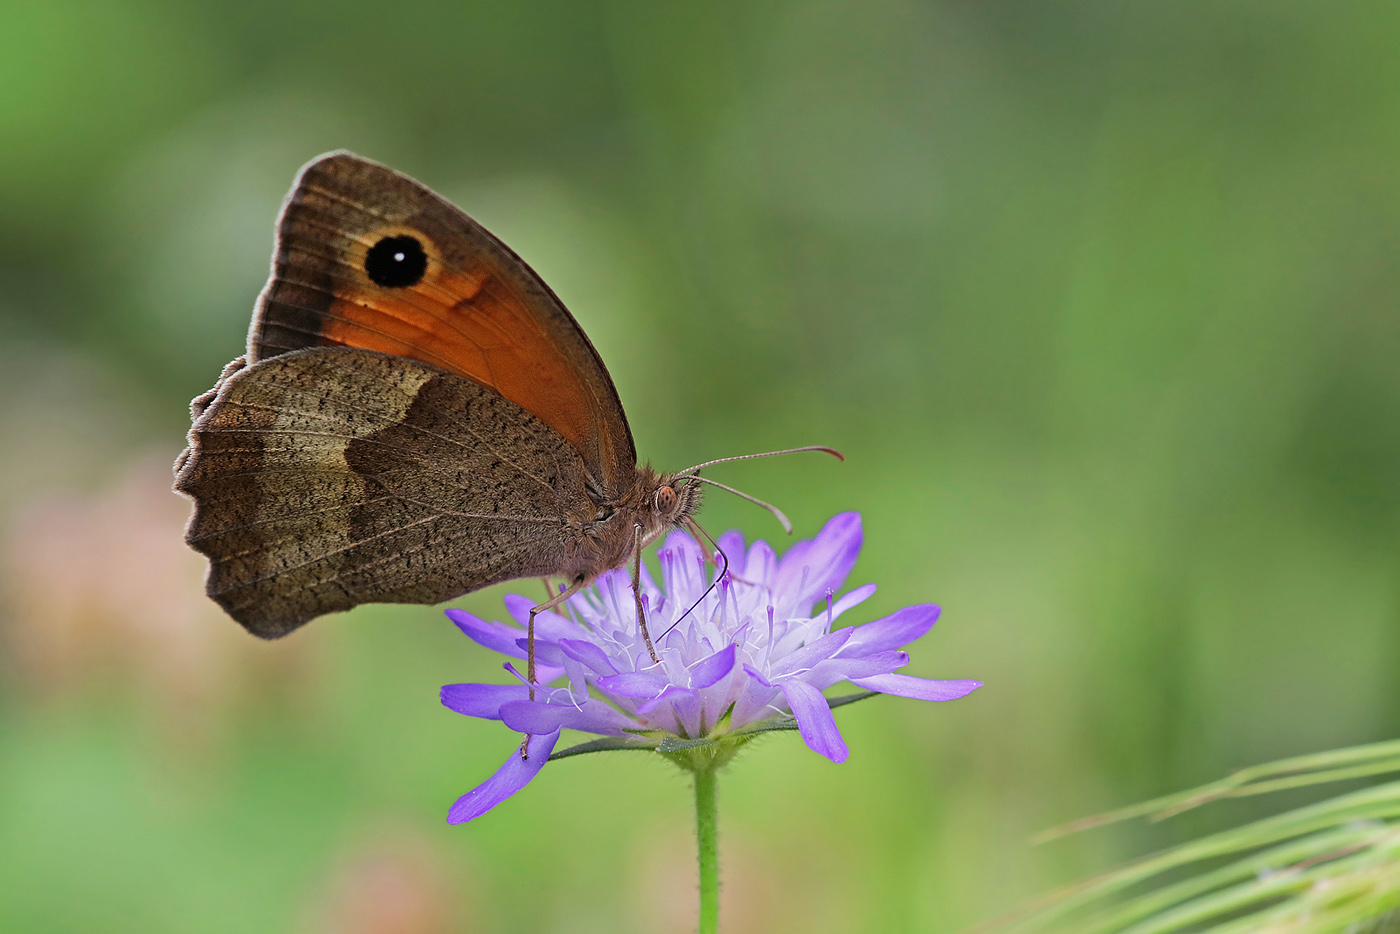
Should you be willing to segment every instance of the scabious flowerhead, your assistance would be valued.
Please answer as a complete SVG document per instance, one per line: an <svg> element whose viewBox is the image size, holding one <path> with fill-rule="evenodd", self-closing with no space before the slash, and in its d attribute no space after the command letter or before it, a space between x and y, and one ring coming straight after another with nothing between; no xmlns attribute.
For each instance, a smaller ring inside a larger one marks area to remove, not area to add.
<svg viewBox="0 0 1400 934"><path fill-rule="evenodd" d="M566 612L536 616L537 687L531 701L528 685L508 661L505 666L518 680L510 684L455 684L442 687L441 703L460 714L496 720L527 736L525 758L516 750L492 778L456 801L448 817L455 824L478 817L525 786L551 757L563 728L602 736L574 750L652 749L691 769L715 768L761 732L797 728L808 747L839 764L849 755L823 690L845 680L865 690L933 701L956 700L980 686L976 680L933 681L894 673L910 660L901 647L923 635L937 621L939 606L913 605L874 622L832 629L838 618L876 592L872 583L837 596L856 560L863 540L859 514L845 513L832 518L815 538L796 542L781 558L762 540L747 547L738 531L724 534L718 544L731 563L717 581L701 547L682 531L673 532L658 553L664 586L658 586L643 568L641 589L646 621L659 662L653 659L639 628L629 573L619 568L566 602ZM464 633L482 645L518 659L526 658L526 630L453 609L446 612ZM517 595L506 597L506 609L523 627L535 602Z"/></svg>

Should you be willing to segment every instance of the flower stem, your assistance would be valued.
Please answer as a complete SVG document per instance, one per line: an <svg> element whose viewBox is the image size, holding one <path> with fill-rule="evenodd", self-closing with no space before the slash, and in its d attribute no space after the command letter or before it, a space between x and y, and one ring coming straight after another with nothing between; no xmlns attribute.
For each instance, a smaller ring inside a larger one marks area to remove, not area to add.
<svg viewBox="0 0 1400 934"><path fill-rule="evenodd" d="M699 934L714 934L717 930L719 906L719 877L717 843L717 820L715 782L716 768L694 771L696 808L699 875Z"/></svg>

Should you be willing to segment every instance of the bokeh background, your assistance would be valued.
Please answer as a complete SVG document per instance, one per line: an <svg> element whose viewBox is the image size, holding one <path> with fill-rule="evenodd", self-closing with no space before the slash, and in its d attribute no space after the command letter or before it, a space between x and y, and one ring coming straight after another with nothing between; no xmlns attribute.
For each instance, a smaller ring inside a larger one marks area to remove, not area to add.
<svg viewBox="0 0 1400 934"><path fill-rule="evenodd" d="M786 735L753 748L720 783L727 931L954 932L1081 874L1231 818L1223 809L1159 830L1115 830L1036 848L1027 839L1048 825L1215 777L1232 766L1400 733L1400 5L1267 0L711 3L593 2L313 3L302 0L15 0L0 9L0 930L59 932L643 932L691 930L695 898L688 782L644 756L588 756L551 765L529 790L474 825L447 827L445 809L511 752L511 734L439 707L439 684L500 677L496 663L431 608L362 608L268 645L249 638L201 595L202 562L180 540L188 505L168 491L192 398L237 354L266 268L275 211L298 166L322 151L345 146L417 176L476 216L529 260L570 306L610 365L644 455L665 466L807 442L841 447L846 464L814 456L727 466L711 474L784 506L806 536L839 509L864 513L868 545L852 581L881 584L862 620L926 599L946 608L907 671L987 682L972 698L945 706L882 698L840 712L852 758L836 767ZM736 499L710 495L703 522L781 539L772 519ZM460 603L501 619L500 589Z"/></svg>

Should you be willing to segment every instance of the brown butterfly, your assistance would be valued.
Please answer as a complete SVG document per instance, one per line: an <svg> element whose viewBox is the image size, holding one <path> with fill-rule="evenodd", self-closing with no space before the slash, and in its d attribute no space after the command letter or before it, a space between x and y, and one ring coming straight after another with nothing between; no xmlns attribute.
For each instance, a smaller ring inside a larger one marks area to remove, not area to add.
<svg viewBox="0 0 1400 934"><path fill-rule="evenodd" d="M188 446L176 463L176 490L195 500L186 541L210 559L206 592L255 636L277 639L319 615L371 602L434 604L506 579L562 577L569 586L535 610L553 607L605 571L639 559L641 549L677 525L691 528L700 496L698 470L720 460L664 475L638 463L631 433L609 372L579 325L540 278L505 245L444 199L404 175L345 151L319 156L301 170L280 212L270 279L257 301L245 355L227 365L215 388L194 400Z"/></svg>

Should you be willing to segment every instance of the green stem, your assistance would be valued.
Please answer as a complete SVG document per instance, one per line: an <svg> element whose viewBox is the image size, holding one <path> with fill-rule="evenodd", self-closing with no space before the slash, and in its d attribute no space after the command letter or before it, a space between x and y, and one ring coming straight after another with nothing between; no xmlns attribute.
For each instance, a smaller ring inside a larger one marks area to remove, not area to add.
<svg viewBox="0 0 1400 934"><path fill-rule="evenodd" d="M694 771L695 786L699 875L699 934L715 934L718 924L719 902L719 877L717 843L717 820L715 782L716 769Z"/></svg>

